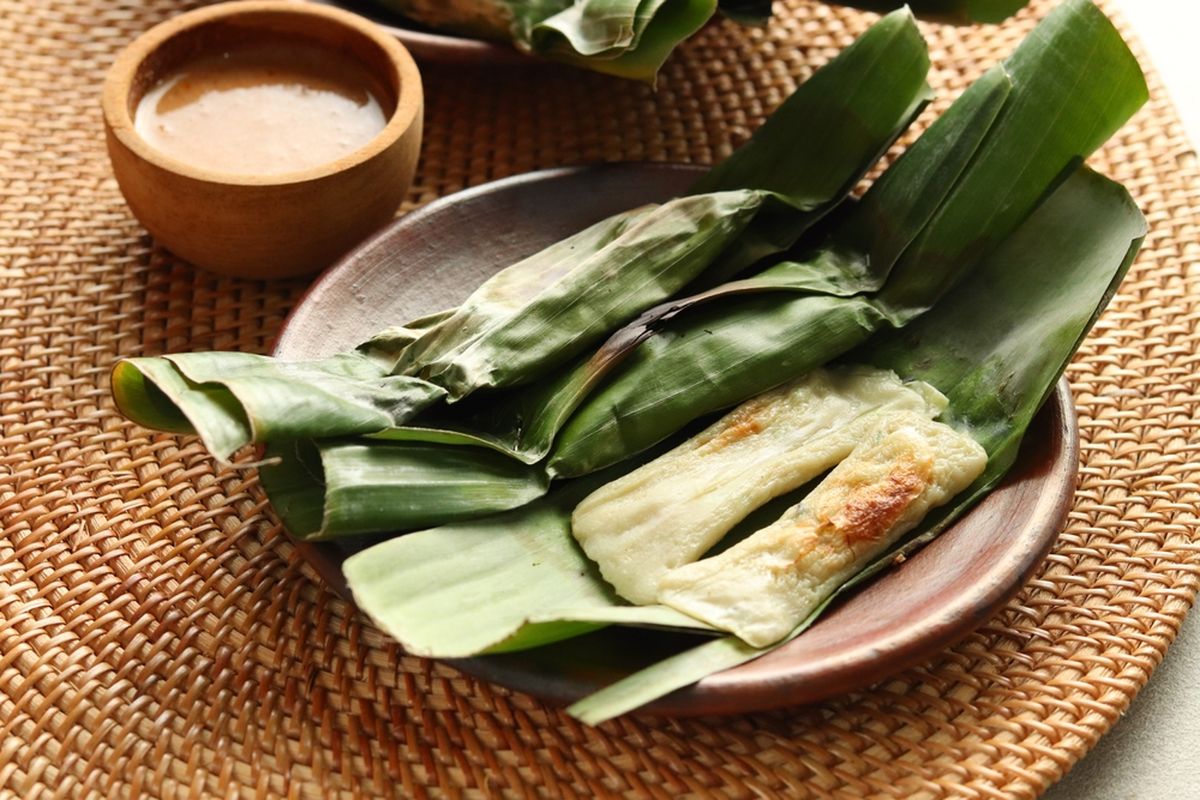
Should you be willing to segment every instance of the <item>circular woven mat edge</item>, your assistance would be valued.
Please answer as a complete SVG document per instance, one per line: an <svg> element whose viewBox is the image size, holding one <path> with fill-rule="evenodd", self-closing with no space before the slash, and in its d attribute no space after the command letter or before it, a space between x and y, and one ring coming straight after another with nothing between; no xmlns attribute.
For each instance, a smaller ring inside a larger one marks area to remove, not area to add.
<svg viewBox="0 0 1200 800"><path fill-rule="evenodd" d="M1130 188L1153 227L1137 264L1068 372L1080 415L1083 448L1080 486L1069 522L1046 565L1006 610L960 644L883 684L815 706L725 719L623 718L590 730L531 698L479 683L444 666L405 655L321 585L300 561L271 515L252 473L218 470L195 440L150 433L118 417L108 396L107 373L117 356L214 348L264 351L304 284L236 281L198 273L155 248L122 203L105 158L98 108L98 83L117 50L145 28L181 10L179 2L0 2L0 795L8 797L817 797L1033 798L1068 770L1117 719L1163 657L1200 585L1197 446L1200 214L1196 159L1161 85L1151 72L1153 100L1091 163ZM715 161L739 144L796 83L868 25L872 15L788 0L765 32L715 24L681 49L666 68L658 90L546 65L500 71L428 67L426 148L406 209L469 185L542 167L602 160ZM1051 4L1038 2L1000 28L959 29L927 26L940 96L926 121L986 66L1008 53Z"/></svg>

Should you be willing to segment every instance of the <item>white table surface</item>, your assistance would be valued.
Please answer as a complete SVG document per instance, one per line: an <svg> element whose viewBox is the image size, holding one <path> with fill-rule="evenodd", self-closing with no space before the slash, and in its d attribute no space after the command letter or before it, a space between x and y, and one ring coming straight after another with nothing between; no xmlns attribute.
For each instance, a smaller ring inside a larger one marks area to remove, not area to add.
<svg viewBox="0 0 1200 800"><path fill-rule="evenodd" d="M1044 795L1044 800L1200 800L1200 611L1188 616L1178 638L1126 714L1066 778ZM1138 33L1169 90L1193 142L1200 141L1200 0L1115 0Z"/></svg>

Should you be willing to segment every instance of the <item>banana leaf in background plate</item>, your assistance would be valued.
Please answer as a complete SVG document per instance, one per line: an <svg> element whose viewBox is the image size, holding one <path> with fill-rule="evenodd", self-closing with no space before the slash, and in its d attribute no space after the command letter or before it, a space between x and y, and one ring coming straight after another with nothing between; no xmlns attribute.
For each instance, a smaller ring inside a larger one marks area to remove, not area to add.
<svg viewBox="0 0 1200 800"><path fill-rule="evenodd" d="M788 245L836 205L906 127L928 98L926 47L910 15L900 11L886 17L795 91L763 130L707 178L707 193L613 216L496 274L456 309L383 331L354 352L297 365L242 353L209 353L123 360L113 371L113 388L120 410L133 420L170 432L199 432L214 455L224 460L245 443L269 444L279 467L263 478L269 493L285 486L291 498L310 490L318 496L296 503L280 498L280 508L311 508L322 493L379 472L367 468L371 447L357 448L354 468L339 476L345 459L299 459L312 446L276 446L304 439L320 439L315 452L327 453L347 436L366 435L395 442L423 442L432 446L405 452L433 457L438 447L454 450L437 456L437 464L458 463L473 485L496 481L490 500L509 497L514 506L528 500L526 471L498 474L485 447L531 464L544 455L548 442L535 453L490 431L461 424L465 414L443 404L437 414L420 414L447 395L454 401L479 389L534 381L650 307L677 293L734 243L764 201L768 201L777 249ZM470 497L420 491L425 483L408 470L412 492L399 477L357 490L357 497L371 496L382 512L370 514L377 531L401 530L460 518L474 508ZM361 524L327 508L327 514L284 514L297 535L328 537L364 531ZM807 169L770 169L779 152ZM390 460L398 451L389 443L379 456ZM446 470L434 468L440 485Z"/></svg>
<svg viewBox="0 0 1200 800"><path fill-rule="evenodd" d="M432 30L497 41L508 41L528 53L621 77L651 82L675 47L694 34L718 13L744 25L768 25L773 10L770 0L538 0L374 0L379 7L397 12ZM919 15L954 23L1001 22L1027 4L1029 0L911 0L907 5ZM891 11L907 4L893 0L847 0L843 4L878 11Z"/></svg>

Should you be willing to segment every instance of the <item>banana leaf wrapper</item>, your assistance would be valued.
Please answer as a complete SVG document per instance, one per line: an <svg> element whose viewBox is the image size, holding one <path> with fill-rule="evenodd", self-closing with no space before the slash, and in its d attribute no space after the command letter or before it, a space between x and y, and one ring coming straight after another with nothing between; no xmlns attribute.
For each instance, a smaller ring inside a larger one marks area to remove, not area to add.
<svg viewBox="0 0 1200 800"><path fill-rule="evenodd" d="M679 628L712 633L708 625L664 606L632 606L619 598L570 536L570 514L575 505L616 471L579 481L517 509L491 517L418 532L385 541L349 558L343 568L358 604L412 653L434 657L457 657L520 650L570 638L610 624Z"/></svg>
<svg viewBox="0 0 1200 800"><path fill-rule="evenodd" d="M543 10L546 6L562 4L536 0L532 2L514 2L514 40L517 45L535 54L616 76L654 83L659 70L676 46L698 31L716 12L717 0L577 0L556 13L545 17Z"/></svg>
<svg viewBox="0 0 1200 800"><path fill-rule="evenodd" d="M521 506L545 494L548 482L545 473L499 454L425 443L385 443L356 440L298 440L274 444L266 448L266 461L259 469L260 480L281 520L292 535L303 540L318 540L383 531L410 530L479 516Z"/></svg>
<svg viewBox="0 0 1200 800"><path fill-rule="evenodd" d="M563 282L578 285L577 265L580 261L595 258L621 238L650 212L657 210L652 206L643 206L602 220L500 271L485 281L458 307L445 312L445 317L426 325L405 324L393 335L384 334L387 344L384 351L396 354L390 371L400 374L418 372L428 364L466 346L517 316L551 286L561 294Z"/></svg>
<svg viewBox="0 0 1200 800"><path fill-rule="evenodd" d="M120 411L127 417L152 428L171 432L199 434L207 449L222 462L248 443L308 438L315 429L333 437L399 426L444 397L445 390L415 377L390 375L385 364L360 353L347 353L316 361L286 362L259 355L231 352L203 352L122 360L113 368L112 383L114 398Z"/></svg>
<svg viewBox="0 0 1200 800"><path fill-rule="evenodd" d="M409 346L395 371L426 378L446 388L453 402L481 389L499 389L530 383L602 341L607 334L701 278L719 258L719 270L740 269L759 258L785 250L842 199L908 125L930 96L925 79L929 64L926 46L909 14L897 12L887 16L803 84L771 116L749 142L699 180L686 196L657 207L612 218L497 274L482 285L452 317Z"/></svg>
<svg viewBox="0 0 1200 800"><path fill-rule="evenodd" d="M787 198L791 207L815 213L796 215L786 206L766 209L721 259L701 277L705 289L738 275L755 263L791 248L813 224L851 191L862 176L846 169L848 153L861 163L875 163L895 140L884 135L889 124L898 135L933 96L924 80L929 64L926 48L907 10L890 13L807 81L803 88L771 114L748 143L711 169L690 188L690 193L705 193L747 186L775 192Z"/></svg>
<svg viewBox="0 0 1200 800"><path fill-rule="evenodd" d="M694 419L759 394L857 346L883 326L898 327L925 312L1016 227L1076 161L1092 153L1144 103L1148 93L1139 67L1115 28L1089 0L1069 0L1050 14L1004 64L1013 88L977 153L928 224L899 258L877 296L848 298L822 308L813 298L776 293L730 303L723 314L707 305L681 317L640 343L621 368L592 393L560 432L549 460L549 471L558 478L579 475L617 462L661 440ZM797 326L781 334L779 324Z"/></svg>
<svg viewBox="0 0 1200 800"><path fill-rule="evenodd" d="M733 331L750 322L753 330L773 338L769 353L784 353L786 370L799 374L824 362L818 340L843 348L880 324L883 318L870 300L854 296L878 290L898 257L928 223L974 155L1006 101L1012 85L1003 70L997 67L975 83L875 184L813 252L804 261L784 261L754 276L655 307L609 338L597 352L549 381L503 398L495 398L471 420L473 429L486 432L487 440L530 464L545 458L565 421L603 379L631 357L653 359L659 350L672 347L669 333L653 341L677 316L713 303L720 308L691 321L708 337L717 337L713 324ZM745 340L746 350L728 360L738 362L751 358L764 343L761 339ZM794 302L781 307L777 296L764 301L753 296L768 292L785 292ZM763 310L780 314L760 326L751 318ZM714 376L725 372L725 366L713 364L709 373ZM716 380L741 386L731 375Z"/></svg>
<svg viewBox="0 0 1200 800"><path fill-rule="evenodd" d="M417 340L405 351L415 362L406 369L446 389L452 402L478 390L518 385L539 379L547 370L587 349L611 330L637 315L641 310L675 294L694 279L746 226L771 197L757 190L739 190L678 198L630 217L617 235L550 250L566 250L543 271L530 277L523 263L490 279L426 339Z"/></svg>

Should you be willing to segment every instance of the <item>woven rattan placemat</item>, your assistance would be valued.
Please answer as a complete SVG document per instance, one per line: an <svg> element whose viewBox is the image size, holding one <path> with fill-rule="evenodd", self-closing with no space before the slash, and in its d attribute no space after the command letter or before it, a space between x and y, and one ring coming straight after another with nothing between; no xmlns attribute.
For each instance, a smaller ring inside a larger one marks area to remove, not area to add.
<svg viewBox="0 0 1200 800"><path fill-rule="evenodd" d="M736 718L673 720L627 717L590 730L533 699L478 683L438 664L406 656L312 577L273 520L252 474L217 470L196 441L146 432L115 414L106 374L117 355L214 348L264 351L303 285L238 282L198 273L156 250L122 203L104 154L98 96L102 74L119 48L146 27L182 9L173 0L0 0L0 773L4 797L420 797L428 795L582 797L1034 797L1064 773L1120 715L1161 658L1200 582L1195 510L1200 494L1197 446L1200 214L1195 159L1157 80L1154 100L1094 161L1131 188L1154 228L1142 256L1070 371L1084 440L1081 487L1067 528L1045 567L1001 615L959 645L880 686L813 707ZM796 0L776 3L777 18L766 32L716 24L682 49L666 69L658 91L563 68L427 69L427 145L409 207L471 184L540 167L607 159L714 160L741 141L805 74L864 29L871 16ZM929 26L940 108L986 65L1006 54L1050 4L1039 2L1004 28L962 30Z"/></svg>

